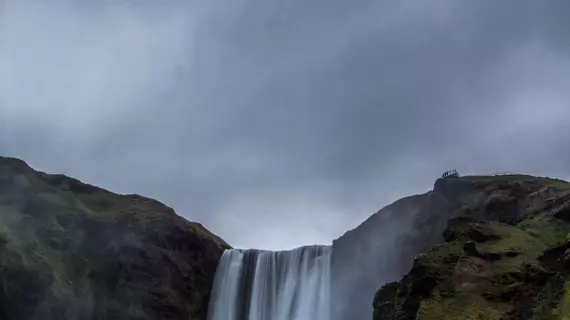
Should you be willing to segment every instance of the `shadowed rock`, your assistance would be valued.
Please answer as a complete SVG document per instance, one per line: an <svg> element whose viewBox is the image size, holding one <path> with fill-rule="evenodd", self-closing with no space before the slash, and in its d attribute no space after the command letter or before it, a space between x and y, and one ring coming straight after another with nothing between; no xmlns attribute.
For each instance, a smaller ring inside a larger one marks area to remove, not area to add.
<svg viewBox="0 0 570 320"><path fill-rule="evenodd" d="M175 214L173 210L160 202L137 195L119 195L62 175L51 175L35 171L18 159L0 157L0 319L205 319L211 286L218 261L227 244L197 223L190 222Z"/></svg>

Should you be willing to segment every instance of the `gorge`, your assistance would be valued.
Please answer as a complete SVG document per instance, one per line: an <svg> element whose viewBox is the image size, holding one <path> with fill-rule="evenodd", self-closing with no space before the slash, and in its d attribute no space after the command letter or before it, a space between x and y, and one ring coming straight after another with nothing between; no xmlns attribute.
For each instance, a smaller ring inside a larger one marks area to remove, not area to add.
<svg viewBox="0 0 570 320"><path fill-rule="evenodd" d="M0 319L197 319L220 320L314 320L501 319L560 320L570 315L570 262L570 184L561 180L523 175L449 177L437 179L432 191L400 199L378 211L357 227L333 241L332 246L311 245L287 251L276 252L252 249L235 249L197 223L188 221L160 202L137 195L119 195L63 175L48 174L34 170L21 160L0 157Z"/></svg>
<svg viewBox="0 0 570 320"><path fill-rule="evenodd" d="M569 315L567 273L570 248L570 184L561 180L523 175L503 175L454 177L436 180L432 191L399 200L383 208L353 230L349 231L333 242L330 269L330 293L324 296L331 299L325 304L314 304L315 308L330 308L311 312L331 313L329 319L340 320L372 319L376 320L411 319L429 320L434 319L563 319ZM291 315L280 317L274 312L275 319L314 319L311 317L297 318ZM259 308L259 303L265 304L268 300L250 299L250 305ZM259 319L254 317L228 317L222 319ZM315 292L306 287L306 292Z"/></svg>
<svg viewBox="0 0 570 320"><path fill-rule="evenodd" d="M401 199L385 207L373 215L356 228L347 232L333 243L331 248L330 269L330 293L324 294L328 303L314 304L315 308L330 308L326 310L320 310L320 314L330 314L329 319L347 320L368 319L372 317L371 301L375 293L382 284L400 279L411 267L414 256L443 241L443 233L447 220L462 201L460 180L438 180L434 191ZM228 278L238 278L252 286L260 279L248 275L248 269L244 264L236 265L230 270L226 269L226 262L223 258L219 267L224 271L216 277L223 275ZM232 309L231 313L222 318L211 318L216 320L227 319L258 319L258 316L242 317ZM323 319L309 316L297 317L292 315L279 317L275 312L275 318L266 317L262 319ZM258 309L263 301L256 300L247 295L252 309ZM285 273L291 282L304 281L297 277L298 273ZM234 285L221 288L216 281L214 291L228 292ZM226 311L231 309L229 302L219 303L215 294L212 303L226 306ZM240 305L243 305L243 295L234 290L234 295L241 296ZM314 288L308 287L303 289L310 292L320 292ZM274 252L273 255L288 255L290 252ZM269 302L266 309L273 309ZM290 304L289 308L295 309L294 304ZM287 268L288 264L283 264L281 268ZM273 282L271 277L264 281ZM234 272L228 277L228 272Z"/></svg>

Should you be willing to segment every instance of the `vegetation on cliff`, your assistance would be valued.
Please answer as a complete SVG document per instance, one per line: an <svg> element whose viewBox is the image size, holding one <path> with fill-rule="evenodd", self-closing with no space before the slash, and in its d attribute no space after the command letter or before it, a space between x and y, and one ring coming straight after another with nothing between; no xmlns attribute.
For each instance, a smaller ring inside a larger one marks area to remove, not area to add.
<svg viewBox="0 0 570 320"><path fill-rule="evenodd" d="M119 195L81 182L63 175L51 175L35 171L20 160L0 157L0 319L205 319L209 295L217 263L224 249L229 248L227 244L197 223L189 222L174 213L172 209L157 201L136 195Z"/></svg>
<svg viewBox="0 0 570 320"><path fill-rule="evenodd" d="M374 320L413 319L425 320L448 319L504 319L561 320L570 318L570 238L570 184L560 180L519 175L505 175L489 177L468 177L437 180L435 189L440 189L449 201L457 204L443 234L445 242L417 256L409 273L400 281L386 284L377 292L373 302Z"/></svg>

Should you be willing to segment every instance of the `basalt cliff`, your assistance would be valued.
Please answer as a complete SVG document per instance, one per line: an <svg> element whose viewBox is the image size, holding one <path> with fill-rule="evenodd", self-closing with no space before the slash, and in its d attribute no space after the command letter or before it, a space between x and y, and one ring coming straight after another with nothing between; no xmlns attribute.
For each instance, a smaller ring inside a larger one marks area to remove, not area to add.
<svg viewBox="0 0 570 320"><path fill-rule="evenodd" d="M137 195L119 195L63 175L53 175L35 171L21 160L0 157L0 319L205 319L210 291L219 257L229 245L197 223L190 222L177 215L172 209L157 201Z"/></svg>

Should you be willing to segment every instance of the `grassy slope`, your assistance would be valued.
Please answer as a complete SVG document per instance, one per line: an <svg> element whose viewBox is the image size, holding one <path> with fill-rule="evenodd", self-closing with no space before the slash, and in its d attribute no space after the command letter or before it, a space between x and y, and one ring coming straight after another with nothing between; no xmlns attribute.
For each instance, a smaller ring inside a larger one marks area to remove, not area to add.
<svg viewBox="0 0 570 320"><path fill-rule="evenodd" d="M564 181L520 175L491 177L465 177L460 180L471 183L473 199L465 201L458 215L470 218L455 218L449 221L445 234L447 242L430 250L415 258L413 270L401 281L384 286L377 294L374 301L375 319L418 319L425 320L448 319L557 319L570 319L570 283L564 263L567 236L570 231L570 223L564 213L567 204L570 200L570 185Z"/></svg>
<svg viewBox="0 0 570 320"><path fill-rule="evenodd" d="M20 160L0 157L0 319L48 318L59 319L204 319L209 290L217 262L224 248L230 247L223 241L198 224L189 222L176 215L172 209L157 201L136 195L119 195L78 181L62 175L50 175L34 171Z"/></svg>

